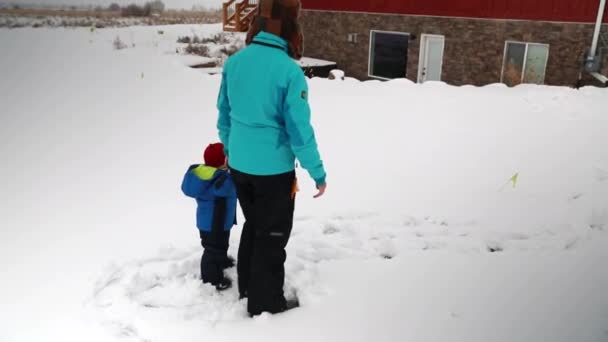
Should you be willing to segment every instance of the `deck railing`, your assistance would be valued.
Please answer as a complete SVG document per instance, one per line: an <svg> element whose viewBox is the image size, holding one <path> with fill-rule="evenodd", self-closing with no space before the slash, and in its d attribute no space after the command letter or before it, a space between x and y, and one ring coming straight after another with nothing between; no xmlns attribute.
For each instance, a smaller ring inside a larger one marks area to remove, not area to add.
<svg viewBox="0 0 608 342"><path fill-rule="evenodd" d="M256 12L255 9L257 8L259 0L245 0L238 2L235 0L229 0L223 4L223 27L225 31L233 31L242 32L247 31L249 24Z"/></svg>

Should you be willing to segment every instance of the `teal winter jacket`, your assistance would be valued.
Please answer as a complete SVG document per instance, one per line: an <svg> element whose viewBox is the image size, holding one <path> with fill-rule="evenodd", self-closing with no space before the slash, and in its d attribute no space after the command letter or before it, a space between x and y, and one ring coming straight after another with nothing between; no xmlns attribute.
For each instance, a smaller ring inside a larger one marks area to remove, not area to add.
<svg viewBox="0 0 608 342"><path fill-rule="evenodd" d="M294 170L296 157L319 186L325 184L326 174L317 147L314 131L310 121L310 110L308 102L308 86L302 70L288 54L288 43L280 37L263 31L256 36L251 44L228 59L224 66L218 101L219 116L217 125L222 142L231 167L242 172L255 175L271 175L284 173Z"/></svg>

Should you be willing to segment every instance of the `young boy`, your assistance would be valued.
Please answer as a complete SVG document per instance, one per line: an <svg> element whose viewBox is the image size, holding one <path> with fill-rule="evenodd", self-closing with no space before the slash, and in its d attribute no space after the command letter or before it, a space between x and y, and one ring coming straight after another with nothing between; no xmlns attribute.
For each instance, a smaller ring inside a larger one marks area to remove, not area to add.
<svg viewBox="0 0 608 342"><path fill-rule="evenodd" d="M223 144L215 143L208 146L204 152L204 165L194 165L190 166L182 181L182 190L185 195L196 199L197 205L197 227L200 233L201 243L204 249L201 261L201 275L203 283L211 283L219 292L231 287L231 279L224 277L223 269L234 266L234 260L229 258L227 254L229 243L230 229L236 222L237 197L234 183L227 169L223 149Z"/></svg>

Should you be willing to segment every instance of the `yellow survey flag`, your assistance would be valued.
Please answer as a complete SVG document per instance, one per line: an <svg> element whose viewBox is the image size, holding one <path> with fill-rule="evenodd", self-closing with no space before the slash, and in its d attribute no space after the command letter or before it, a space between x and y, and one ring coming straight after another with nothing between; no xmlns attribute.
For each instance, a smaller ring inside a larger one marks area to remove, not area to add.
<svg viewBox="0 0 608 342"><path fill-rule="evenodd" d="M517 184L518 180L519 173L514 174L509 180L512 184L513 188L515 188Z"/></svg>

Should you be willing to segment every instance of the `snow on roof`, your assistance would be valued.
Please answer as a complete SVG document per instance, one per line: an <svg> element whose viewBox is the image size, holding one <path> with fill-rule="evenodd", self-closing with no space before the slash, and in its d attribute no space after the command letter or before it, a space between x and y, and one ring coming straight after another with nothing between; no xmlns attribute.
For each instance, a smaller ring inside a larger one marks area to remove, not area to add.
<svg viewBox="0 0 608 342"><path fill-rule="evenodd" d="M336 65L336 62L319 59L307 57L302 57L298 62L298 64L302 67L316 67L329 66Z"/></svg>
<svg viewBox="0 0 608 342"><path fill-rule="evenodd" d="M307 57L303 57L300 61L296 61L300 67L315 67L332 66L336 66L335 62L312 58ZM213 60L213 59L203 57L187 55L182 55L178 58L181 60L187 65L191 67L198 65L204 64ZM196 68L204 73L209 74L218 74L222 72L222 67L210 67L208 68Z"/></svg>
<svg viewBox="0 0 608 342"><path fill-rule="evenodd" d="M216 59L208 57L204 57L195 55L185 55L181 54L176 56L176 58L180 60L184 65L191 67L195 67L195 66L209 63L217 61L216 60Z"/></svg>
<svg viewBox="0 0 608 342"><path fill-rule="evenodd" d="M212 75L217 74L221 74L223 69L224 68L218 67L215 67L211 68L198 68L196 69L206 74Z"/></svg>

